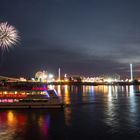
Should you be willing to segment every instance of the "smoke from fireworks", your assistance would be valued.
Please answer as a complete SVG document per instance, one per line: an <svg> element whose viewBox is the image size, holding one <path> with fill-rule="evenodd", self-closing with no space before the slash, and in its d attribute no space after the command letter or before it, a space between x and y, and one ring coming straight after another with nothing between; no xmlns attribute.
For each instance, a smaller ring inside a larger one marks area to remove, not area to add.
<svg viewBox="0 0 140 140"><path fill-rule="evenodd" d="M17 44L19 40L19 37L18 32L15 27L10 25L6 22L2 22L4 23L0 23L0 47L2 51L9 50L9 48L11 48Z"/></svg>

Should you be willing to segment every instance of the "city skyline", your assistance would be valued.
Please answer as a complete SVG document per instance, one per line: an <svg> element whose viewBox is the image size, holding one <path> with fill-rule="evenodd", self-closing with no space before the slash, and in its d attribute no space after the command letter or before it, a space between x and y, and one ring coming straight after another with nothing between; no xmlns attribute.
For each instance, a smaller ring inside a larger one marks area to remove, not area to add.
<svg viewBox="0 0 140 140"><path fill-rule="evenodd" d="M139 15L140 11L139 6L140 2L138 0L134 1L130 0L119 0L115 1L109 0L59 0L31 0L27 1L21 0L16 0L10 1L6 0L1 2L0 9L0 22L7 22L17 28L21 37L20 43L18 44L16 48L12 49L8 52L5 52L1 58L0 63L0 71L1 75L16 76L22 75L25 76L33 76L36 71L43 70L51 71L56 74L59 67L62 68L62 74L66 73L84 75L97 75L118 73L119 75L128 76L130 75L129 64L133 62L134 71L134 75L139 75L140 70L140 66L139 62L140 58L139 54L140 48L139 49L140 41L139 37L140 35L140 22Z"/></svg>

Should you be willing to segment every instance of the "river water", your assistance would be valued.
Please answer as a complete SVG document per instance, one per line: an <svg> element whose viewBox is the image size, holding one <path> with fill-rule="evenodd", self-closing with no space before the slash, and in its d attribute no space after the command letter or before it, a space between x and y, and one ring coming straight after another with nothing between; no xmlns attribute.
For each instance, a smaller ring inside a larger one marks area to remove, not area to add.
<svg viewBox="0 0 140 140"><path fill-rule="evenodd" d="M140 96L134 91L140 91L140 86L69 86L65 85L63 86L56 86L55 88L58 92L58 94L63 101L66 105L65 110L54 109L50 110L44 109L30 109L0 110L0 140L55 140L59 139L61 140L88 139L93 140L105 139L116 140L124 139L131 140L140 140Z"/></svg>

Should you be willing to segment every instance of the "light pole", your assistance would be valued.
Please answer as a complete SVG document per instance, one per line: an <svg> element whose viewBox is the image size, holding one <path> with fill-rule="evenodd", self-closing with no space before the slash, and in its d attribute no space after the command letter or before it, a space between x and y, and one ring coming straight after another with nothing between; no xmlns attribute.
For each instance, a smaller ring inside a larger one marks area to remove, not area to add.
<svg viewBox="0 0 140 140"><path fill-rule="evenodd" d="M133 81L133 68L131 63L130 66L130 75L131 79L129 80Z"/></svg>

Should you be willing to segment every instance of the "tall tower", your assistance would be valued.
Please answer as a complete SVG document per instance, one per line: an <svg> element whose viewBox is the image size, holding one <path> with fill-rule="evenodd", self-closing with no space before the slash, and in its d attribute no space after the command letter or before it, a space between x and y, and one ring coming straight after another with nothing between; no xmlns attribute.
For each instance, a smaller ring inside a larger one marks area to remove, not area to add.
<svg viewBox="0 0 140 140"><path fill-rule="evenodd" d="M58 79L60 82L61 79L60 68L58 70Z"/></svg>
<svg viewBox="0 0 140 140"><path fill-rule="evenodd" d="M132 64L130 64L130 75L131 79L129 80L133 81L133 71Z"/></svg>

